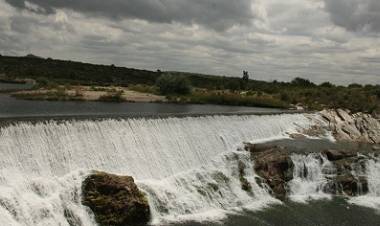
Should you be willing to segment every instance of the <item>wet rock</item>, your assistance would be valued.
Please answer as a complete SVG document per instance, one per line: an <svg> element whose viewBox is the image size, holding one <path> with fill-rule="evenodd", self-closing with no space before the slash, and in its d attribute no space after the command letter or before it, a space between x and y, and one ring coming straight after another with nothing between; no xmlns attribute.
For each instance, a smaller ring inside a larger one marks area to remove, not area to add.
<svg viewBox="0 0 380 226"><path fill-rule="evenodd" d="M266 151L268 151L268 149L272 148L272 145L261 144L257 144L245 143L244 149L252 154L258 153Z"/></svg>
<svg viewBox="0 0 380 226"><path fill-rule="evenodd" d="M335 179L336 181L336 183L340 184L342 188L344 193L350 196L354 196L358 195L365 194L368 192L368 182L366 178L364 177L359 177L357 178L351 175L342 175L344 176L339 176Z"/></svg>
<svg viewBox="0 0 380 226"><path fill-rule="evenodd" d="M364 177L355 177L352 175L348 173L349 174L344 174L336 176L333 180L332 179L326 187L324 192L329 193L336 195L345 195L352 196L363 195L367 193L368 193L368 182L366 178Z"/></svg>
<svg viewBox="0 0 380 226"><path fill-rule="evenodd" d="M65 208L64 211L64 215L66 219L68 224L70 225L68 226L82 226L84 225L81 220L80 217L77 216L74 211L71 210L67 208Z"/></svg>
<svg viewBox="0 0 380 226"><path fill-rule="evenodd" d="M241 185L242 190L243 190L251 194L252 194L252 187L250 183L248 181L245 176L246 176L245 169L246 168L245 164L241 161L238 162L239 177Z"/></svg>
<svg viewBox="0 0 380 226"><path fill-rule="evenodd" d="M144 225L148 223L150 219L150 211L148 202L145 196L138 188L134 182L133 178L128 176L120 176L109 174L102 172L96 172L86 178L82 185L82 189L83 197L82 201L83 205L88 206L93 211L97 223L102 226L111 226Z"/></svg>
<svg viewBox="0 0 380 226"><path fill-rule="evenodd" d="M256 178L257 183L262 187L269 187L274 197L283 200L287 198L288 192L288 183L293 179L294 165L290 156L291 152L287 148L276 146L251 145L245 150L249 150L251 154L251 158L254 162L254 170L260 178ZM323 188L324 192L336 195L344 195L353 196L366 194L368 191L368 183L366 177L354 175L356 171L359 175L365 174L367 157L360 155L356 151L338 150L326 150L321 153L334 165L329 172L324 175L327 182ZM308 173L306 170L304 174L305 179Z"/></svg>
<svg viewBox="0 0 380 226"><path fill-rule="evenodd" d="M336 169L336 173L339 175L347 173L347 174L351 172L353 167L352 167L355 160L354 158L348 158L344 159L341 159L333 162L335 169Z"/></svg>
<svg viewBox="0 0 380 226"><path fill-rule="evenodd" d="M255 144L249 143L244 143L244 150L250 152L252 151L250 150L254 150L255 146Z"/></svg>
<svg viewBox="0 0 380 226"><path fill-rule="evenodd" d="M330 160L333 164L336 170L336 175L330 181L326 187L325 192L337 195L345 195L352 196L363 195L368 193L368 182L366 177L353 175L358 173L365 174L366 168L366 162L367 158L365 156L350 152L344 152L340 153Z"/></svg>
<svg viewBox="0 0 380 226"><path fill-rule="evenodd" d="M251 152L251 156L255 163L255 170L257 174L265 180L266 184L270 187L272 191L274 196L280 199L285 199L287 191L287 182L293 179L293 170L294 166L292 162L288 151L284 148L275 146L265 150Z"/></svg>
<svg viewBox="0 0 380 226"><path fill-rule="evenodd" d="M327 159L331 161L342 160L340 159L352 157L356 155L357 154L351 151L335 150L329 149L331 150L326 150L322 151L322 155L323 153L327 158Z"/></svg>

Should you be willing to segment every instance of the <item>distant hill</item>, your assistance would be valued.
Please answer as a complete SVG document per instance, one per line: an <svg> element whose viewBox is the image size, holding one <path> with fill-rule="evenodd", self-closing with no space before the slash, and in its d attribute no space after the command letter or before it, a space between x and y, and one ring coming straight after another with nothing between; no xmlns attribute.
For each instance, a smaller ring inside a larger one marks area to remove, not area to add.
<svg viewBox="0 0 380 226"><path fill-rule="evenodd" d="M24 57L20 57L0 56L0 73L10 77L25 78L34 78L32 79L44 78L58 82L69 83L87 84L89 85L94 84L109 85L113 84L117 85L140 84L147 84L152 85L160 74L152 71L132 69L121 67L117 67L110 65L99 65L77 62L51 59L51 58L46 59L30 54Z"/></svg>
<svg viewBox="0 0 380 226"><path fill-rule="evenodd" d="M153 85L159 76L163 73L170 73L187 77L195 87L211 89L230 89L235 90L243 88L241 78L209 75L183 72L167 72L142 70L122 67L117 67L113 65L100 65L78 62L52 59L50 58L45 59L31 54L23 57L0 56L0 74L4 74L10 77L25 78L31 78L35 79L42 78L61 83L79 84L88 85L114 85L125 86L133 84L140 84ZM249 87L259 89L263 91L273 90L274 87L272 83L261 81L249 80Z"/></svg>

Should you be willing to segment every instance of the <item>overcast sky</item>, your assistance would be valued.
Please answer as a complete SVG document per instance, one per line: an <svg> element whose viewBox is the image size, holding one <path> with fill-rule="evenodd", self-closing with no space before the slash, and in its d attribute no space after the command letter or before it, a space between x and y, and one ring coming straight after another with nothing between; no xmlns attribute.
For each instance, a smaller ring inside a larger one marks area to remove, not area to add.
<svg viewBox="0 0 380 226"><path fill-rule="evenodd" d="M25 55L29 53L45 57L77 60L86 62L108 64L138 68L196 72L232 76L241 76L243 70L249 70L251 78L267 80L289 80L295 77L304 77L316 82L329 81L341 84L355 83L380 84L380 0L27 0L0 0L0 55Z"/></svg>

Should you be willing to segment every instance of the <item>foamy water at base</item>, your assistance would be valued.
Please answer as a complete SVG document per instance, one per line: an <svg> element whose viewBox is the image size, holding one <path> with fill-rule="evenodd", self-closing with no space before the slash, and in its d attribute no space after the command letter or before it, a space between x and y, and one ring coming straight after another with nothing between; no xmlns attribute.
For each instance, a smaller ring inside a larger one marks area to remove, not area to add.
<svg viewBox="0 0 380 226"><path fill-rule="evenodd" d="M377 210L380 215L380 159L379 157L371 156L371 158L367 161L364 174L367 176L369 192L368 194L350 199L350 203L351 203L362 206L372 208Z"/></svg>

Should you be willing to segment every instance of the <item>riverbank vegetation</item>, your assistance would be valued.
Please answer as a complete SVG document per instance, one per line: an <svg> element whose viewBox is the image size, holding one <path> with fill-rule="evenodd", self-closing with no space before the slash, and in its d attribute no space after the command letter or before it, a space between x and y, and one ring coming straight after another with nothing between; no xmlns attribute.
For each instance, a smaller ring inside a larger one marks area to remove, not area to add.
<svg viewBox="0 0 380 226"><path fill-rule="evenodd" d="M119 87L143 95L157 95L151 102L163 102L163 97L166 101L178 103L219 104L285 108L296 107L312 110L319 110L325 108L346 108L355 111L372 112L380 112L380 86L372 84L366 85L352 84L348 86L340 86L329 83L315 84L308 80L300 78L296 78L290 82L264 81L249 79L248 71L240 78L234 77L206 75L181 72L171 72L153 71L125 68L112 65L96 65L78 62L30 57L12 57L0 56L0 75L8 80L21 81L26 78L36 81L35 90L48 90L43 94L27 93L15 94L18 98L35 99L47 99L66 100L74 97L67 98L67 94L72 92L55 91L57 86L78 86L97 87L96 89L108 89L108 87ZM114 100L123 101L119 97L124 96L105 93L104 97L96 99L103 101Z"/></svg>

